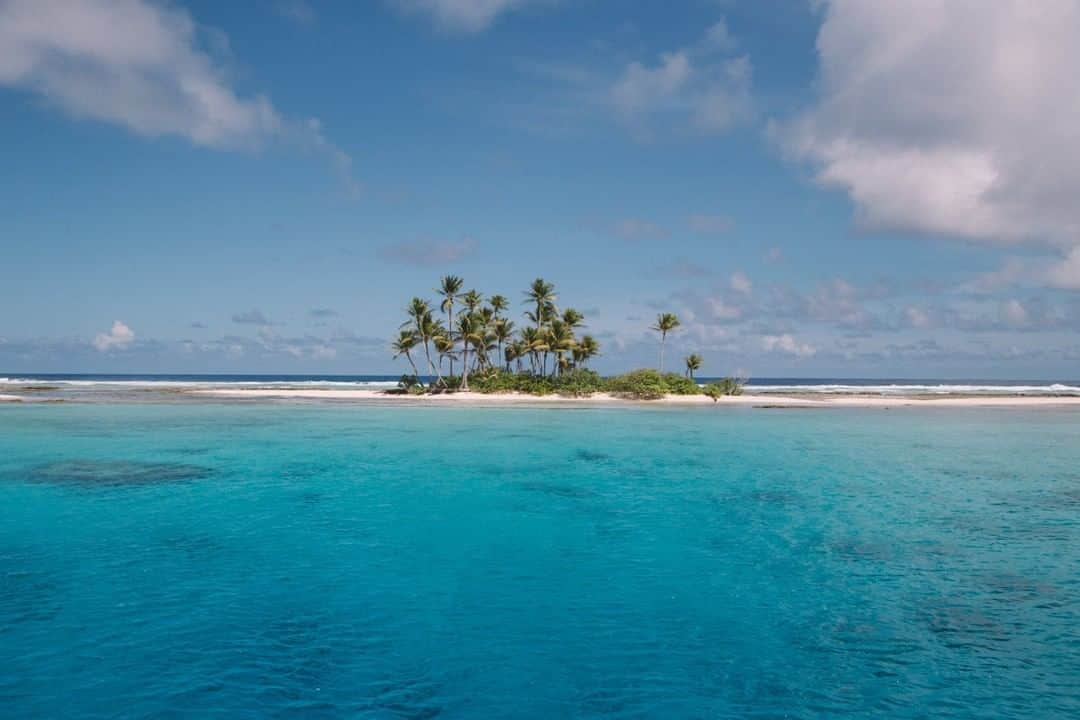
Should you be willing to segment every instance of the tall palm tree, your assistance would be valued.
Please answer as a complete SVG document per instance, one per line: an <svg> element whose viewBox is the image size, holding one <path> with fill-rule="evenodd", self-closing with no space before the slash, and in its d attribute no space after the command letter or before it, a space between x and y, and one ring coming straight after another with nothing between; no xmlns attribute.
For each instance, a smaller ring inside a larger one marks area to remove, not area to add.
<svg viewBox="0 0 1080 720"><path fill-rule="evenodd" d="M538 329L534 327L524 327L521 331L521 341L525 351L529 355L531 373L536 374L537 369L538 347L540 340L540 333Z"/></svg>
<svg viewBox="0 0 1080 720"><path fill-rule="evenodd" d="M508 309L509 305L509 302L505 296L496 294L489 298L489 303L494 313L495 318L499 318L501 313Z"/></svg>
<svg viewBox="0 0 1080 720"><path fill-rule="evenodd" d="M415 335L423 345L428 364L433 374L438 375L441 381L441 374L437 371L431 358L429 345L435 334L436 326L433 319L429 302L418 297L413 297L406 309L406 314L409 319L401 327L412 325Z"/></svg>
<svg viewBox="0 0 1080 720"><path fill-rule="evenodd" d="M686 374L690 379L694 379L694 372L700 369L704 360L701 355L696 353L693 353L685 358L686 370Z"/></svg>
<svg viewBox="0 0 1080 720"><path fill-rule="evenodd" d="M512 339L514 328L514 324L510 319L500 318L495 321L493 328L494 334L497 341L498 354L497 357L504 358L504 354L503 349L505 344ZM507 369L509 371L509 361L506 361Z"/></svg>
<svg viewBox="0 0 1080 720"><path fill-rule="evenodd" d="M545 318L554 308L554 303L557 298L554 289L554 285L545 281L541 278L536 278L525 293L526 297L526 303L534 304L536 309L535 314L530 316L536 324L536 330L540 331L541 325Z"/></svg>
<svg viewBox="0 0 1080 720"><path fill-rule="evenodd" d="M441 306L441 310L447 314L447 327L452 331L454 327L453 304L458 299L463 283L462 278L454 275L446 275L441 278L439 286L435 291L442 296ZM451 353L450 357L449 374L453 376L453 356Z"/></svg>
<svg viewBox="0 0 1080 720"><path fill-rule="evenodd" d="M460 298L461 302L469 313L475 313L483 302L483 297L477 290L473 289L463 294Z"/></svg>
<svg viewBox="0 0 1080 720"><path fill-rule="evenodd" d="M407 359L413 371L413 375L419 378L419 374L411 354L412 349L418 344L418 340L413 332L408 330L400 330L398 337L393 341L392 346L394 353L394 359L404 355Z"/></svg>
<svg viewBox="0 0 1080 720"><path fill-rule="evenodd" d="M458 336L462 343L462 368L463 366L461 389L467 391L468 387L469 359L469 345L477 346L484 341L483 329L475 315L469 314L463 314L458 317Z"/></svg>
<svg viewBox="0 0 1080 720"><path fill-rule="evenodd" d="M681 325L680 321L674 313L663 313L658 315L656 323L649 328L653 330L658 331L661 335L661 341L659 371L663 373L664 352L667 334Z"/></svg>
<svg viewBox="0 0 1080 720"><path fill-rule="evenodd" d="M556 318L551 323L548 329L546 342L548 349L556 355L553 367L553 376L562 370L564 354L572 351L575 344L571 327L560 319Z"/></svg>

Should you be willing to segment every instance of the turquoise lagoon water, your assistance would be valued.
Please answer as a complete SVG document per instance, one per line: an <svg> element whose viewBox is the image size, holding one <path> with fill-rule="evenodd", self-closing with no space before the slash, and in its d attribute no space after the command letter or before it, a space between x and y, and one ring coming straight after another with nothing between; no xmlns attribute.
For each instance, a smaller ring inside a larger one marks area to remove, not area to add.
<svg viewBox="0 0 1080 720"><path fill-rule="evenodd" d="M1080 414L1066 410L782 410L715 408L474 408L245 404L63 404L0 406L0 704L4 717L326 717L401 718L716 717L1076 718L1080 711Z"/></svg>

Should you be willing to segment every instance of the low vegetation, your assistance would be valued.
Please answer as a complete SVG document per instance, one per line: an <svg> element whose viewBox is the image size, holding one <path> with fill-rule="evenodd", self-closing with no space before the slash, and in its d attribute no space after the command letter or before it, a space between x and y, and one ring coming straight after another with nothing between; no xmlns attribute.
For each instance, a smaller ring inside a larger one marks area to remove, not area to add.
<svg viewBox="0 0 1080 720"><path fill-rule="evenodd" d="M714 398L741 393L742 382L731 378L702 388L694 381L694 374L705 362L697 352L685 357L686 375L662 372L667 335L681 326L675 313L661 313L650 328L660 334L659 369L640 369L606 379L587 367L589 361L600 354L600 344L590 333L577 334L586 325L584 314L571 307L559 310L554 285L538 277L524 293L524 321L519 329L508 316L510 301L500 294L486 297L476 290L462 291L463 279L450 274L442 278L436 291L444 318L438 316L429 300L414 296L406 308L406 317L392 343L395 358L405 358L411 372L401 377L396 394L428 394L463 391L583 397L602 392L633 399L658 399L668 395L694 395L704 393ZM429 379L425 382L425 374L417 364L422 363ZM459 363L460 373L455 375L455 363Z"/></svg>

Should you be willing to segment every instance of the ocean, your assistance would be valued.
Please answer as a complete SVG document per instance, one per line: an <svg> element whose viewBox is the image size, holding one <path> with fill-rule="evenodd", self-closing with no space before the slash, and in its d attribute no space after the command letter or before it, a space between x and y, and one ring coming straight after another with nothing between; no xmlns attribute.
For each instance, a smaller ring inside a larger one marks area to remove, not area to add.
<svg viewBox="0 0 1080 720"><path fill-rule="evenodd" d="M469 407L255 404L192 401L0 404L0 704L5 718L196 717L502 718L1074 718L1080 716L1080 417L1073 409L757 409L746 407Z"/></svg>

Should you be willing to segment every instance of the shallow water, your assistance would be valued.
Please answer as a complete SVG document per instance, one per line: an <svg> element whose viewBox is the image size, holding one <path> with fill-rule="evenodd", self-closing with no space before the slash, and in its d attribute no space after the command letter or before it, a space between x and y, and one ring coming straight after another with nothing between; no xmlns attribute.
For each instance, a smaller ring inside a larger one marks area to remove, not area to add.
<svg viewBox="0 0 1080 720"><path fill-rule="evenodd" d="M0 704L6 717L244 717L824 717L1065 718L1080 715L1080 413L1068 410L757 410L746 408L470 408L255 405L66 405L0 406Z"/></svg>

